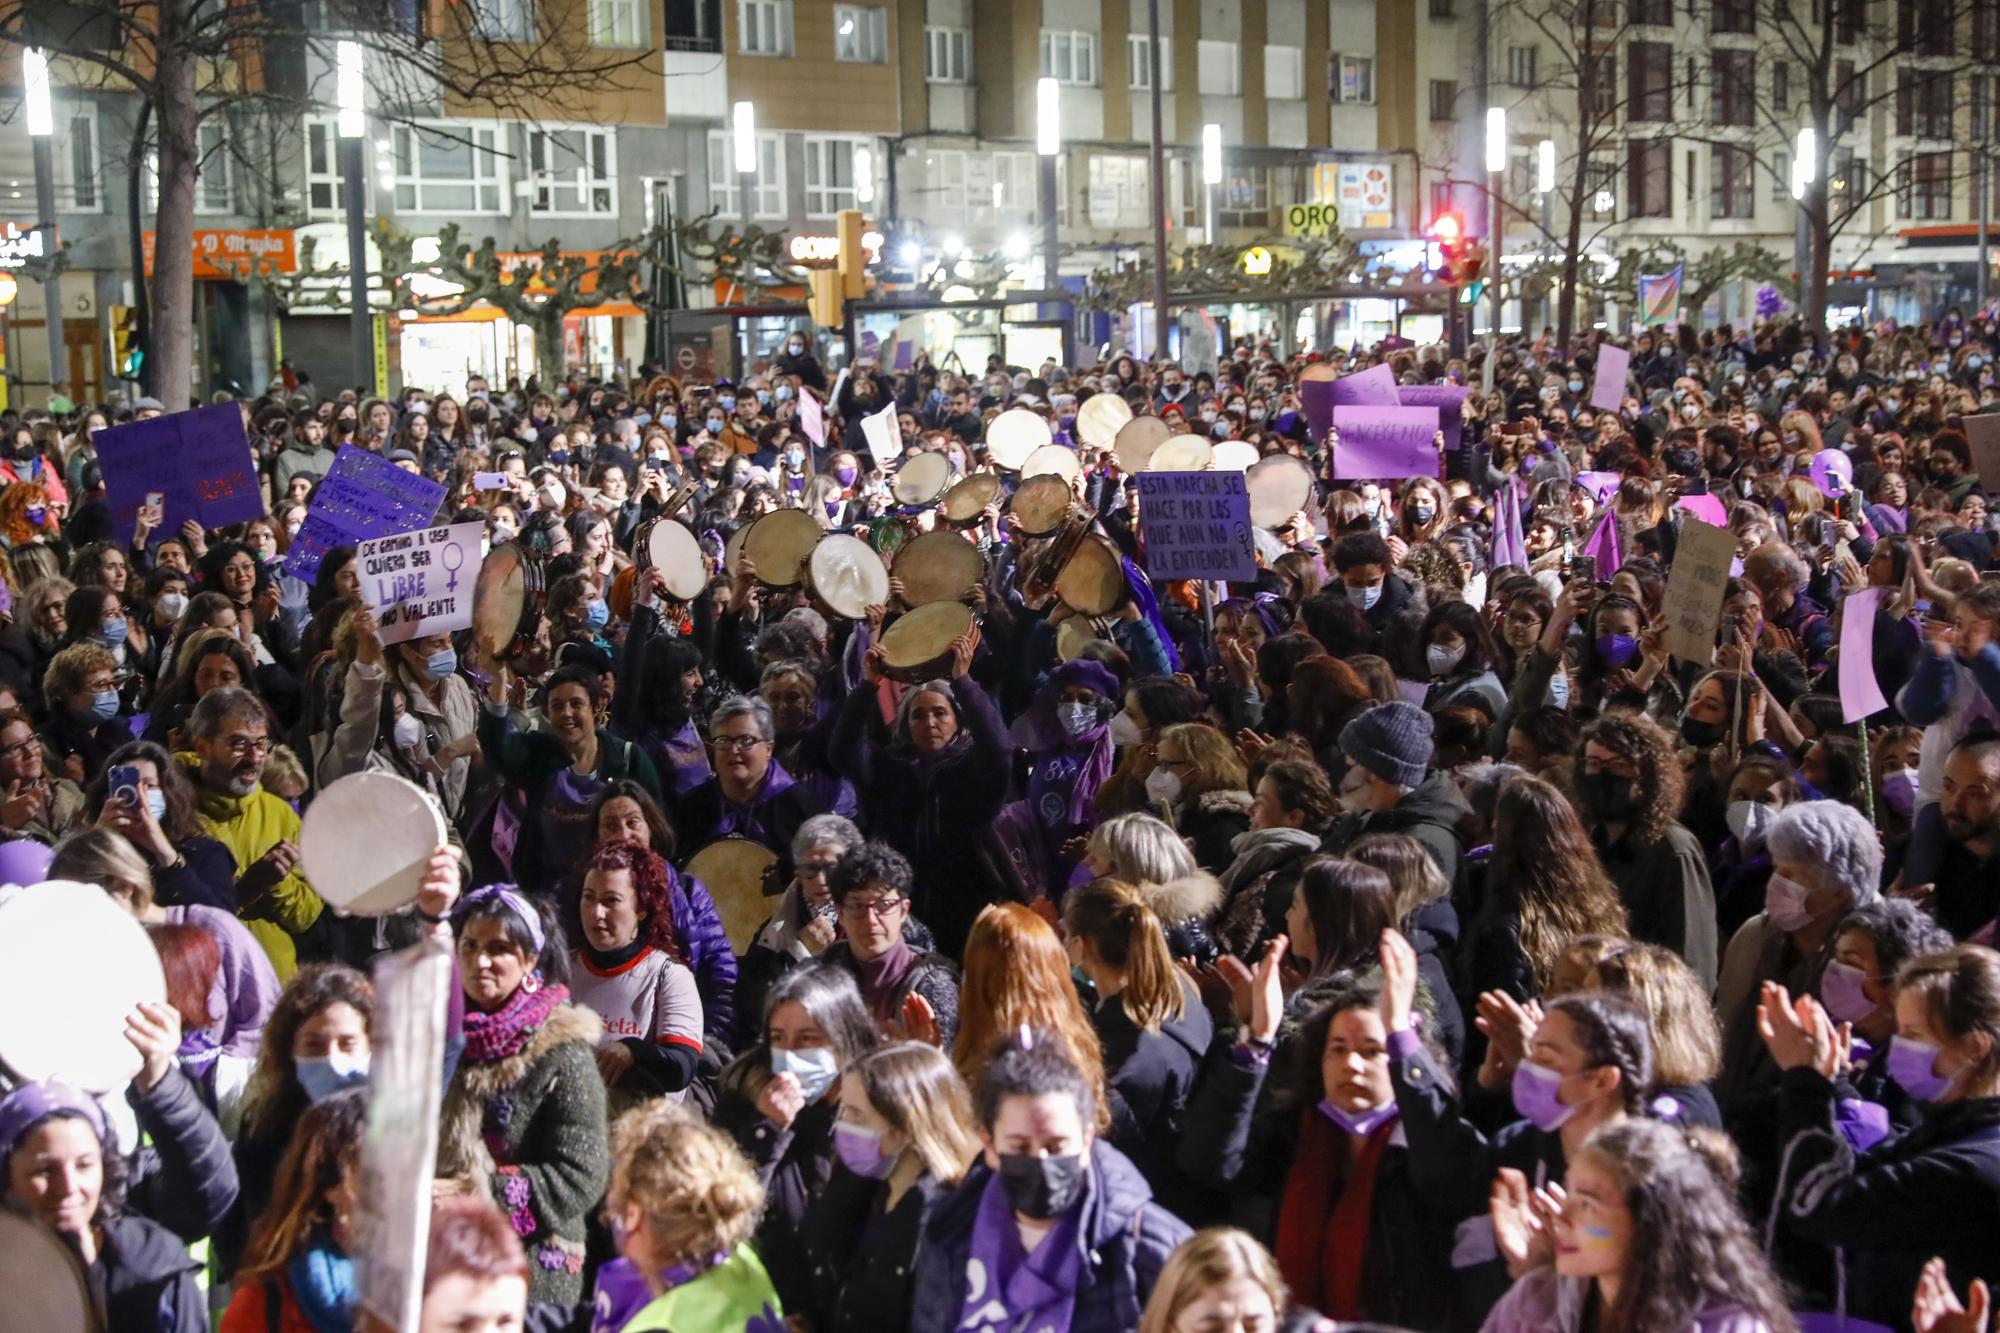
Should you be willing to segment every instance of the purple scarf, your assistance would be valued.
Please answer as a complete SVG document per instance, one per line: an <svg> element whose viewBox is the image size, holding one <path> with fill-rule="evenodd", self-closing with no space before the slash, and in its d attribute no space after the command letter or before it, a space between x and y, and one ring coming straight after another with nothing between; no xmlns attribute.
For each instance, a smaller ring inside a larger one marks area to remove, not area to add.
<svg viewBox="0 0 2000 1333"><path fill-rule="evenodd" d="M1121 560L1129 592L1140 612L1154 627L1168 661L1170 673L1182 670L1182 661L1175 642L1167 627L1152 586L1147 577L1128 556Z"/></svg>
<svg viewBox="0 0 2000 1333"><path fill-rule="evenodd" d="M1016 1223L997 1172L984 1185L970 1240L963 1301L955 1328L962 1333L1068 1333L1083 1273L1076 1208L1055 1223L1032 1254L1023 1252Z"/></svg>
<svg viewBox="0 0 2000 1333"><path fill-rule="evenodd" d="M597 1271L590 1333L617 1333L657 1297L646 1277L631 1260L621 1257L603 1264ZM665 1293L687 1283L729 1260L728 1253L716 1252L705 1267L683 1264L670 1266L656 1274Z"/></svg>
<svg viewBox="0 0 2000 1333"><path fill-rule="evenodd" d="M1080 684L1115 705L1123 696L1116 677L1104 666L1087 658L1061 664L1012 729L1014 744L1035 753L1037 762L1029 780L1028 800L1037 820L1051 829L1057 823L1055 812L1060 809L1070 831L1090 828L1095 794L1113 770L1113 750L1106 723L1072 739L1058 722L1056 701L1065 688Z"/></svg>
<svg viewBox="0 0 2000 1333"><path fill-rule="evenodd" d="M569 992L563 985L543 985L531 990L525 981L498 1011L487 1013L470 1008L464 1018L465 1057L479 1063L490 1063L509 1058L523 1050L557 1006L567 1001Z"/></svg>
<svg viewBox="0 0 2000 1333"><path fill-rule="evenodd" d="M862 996L872 1016L882 1024L901 1018L896 998L907 980L917 960L917 953L899 939L888 951L874 959L864 960L854 956Z"/></svg>

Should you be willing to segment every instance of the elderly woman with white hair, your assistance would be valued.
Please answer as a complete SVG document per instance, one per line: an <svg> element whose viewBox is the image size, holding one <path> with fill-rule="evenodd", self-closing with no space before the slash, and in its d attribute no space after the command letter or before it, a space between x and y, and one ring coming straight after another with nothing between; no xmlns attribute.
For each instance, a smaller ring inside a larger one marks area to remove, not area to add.
<svg viewBox="0 0 2000 1333"><path fill-rule="evenodd" d="M1733 1094L1770 1072L1756 1022L1761 987L1768 982L1782 985L1793 995L1811 994L1839 922L1852 911L1879 901L1883 855L1878 834L1866 816L1851 806L1826 799L1789 804L1773 821L1765 839L1773 863L1762 912L1750 918L1729 941L1719 976L1715 1005L1724 1035L1724 1070L1717 1097L1727 1111Z"/></svg>

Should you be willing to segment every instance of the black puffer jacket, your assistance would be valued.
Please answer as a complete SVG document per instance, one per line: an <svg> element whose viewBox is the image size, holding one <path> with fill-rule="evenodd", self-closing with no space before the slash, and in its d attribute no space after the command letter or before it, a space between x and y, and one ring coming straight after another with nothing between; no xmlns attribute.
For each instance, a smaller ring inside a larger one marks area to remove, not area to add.
<svg viewBox="0 0 2000 1333"><path fill-rule="evenodd" d="M102 1243L91 1276L103 1286L107 1328L121 1333L207 1333L209 1326L206 1299L197 1280L202 1266L191 1257L185 1243L170 1230L146 1218L129 1214L98 1217Z"/></svg>
<svg viewBox="0 0 2000 1333"><path fill-rule="evenodd" d="M1110 1141L1132 1159L1162 1202L1178 1209L1187 1199L1185 1185L1174 1165L1174 1144L1181 1139L1184 1112L1214 1034L1213 1024L1193 983L1182 977L1183 1013L1151 1031L1134 1024L1117 996L1098 1002L1091 1017L1101 1042L1109 1084L1115 1096Z"/></svg>

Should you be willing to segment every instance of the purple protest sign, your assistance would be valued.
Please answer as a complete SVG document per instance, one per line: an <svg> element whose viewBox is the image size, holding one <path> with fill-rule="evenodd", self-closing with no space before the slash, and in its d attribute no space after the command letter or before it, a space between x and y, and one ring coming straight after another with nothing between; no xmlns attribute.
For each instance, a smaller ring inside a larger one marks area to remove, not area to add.
<svg viewBox="0 0 2000 1333"><path fill-rule="evenodd" d="M1387 364L1379 364L1364 371L1347 375L1333 381L1333 402L1340 406L1394 407L1401 405L1393 372Z"/></svg>
<svg viewBox="0 0 2000 1333"><path fill-rule="evenodd" d="M815 446L823 448L825 444L825 427L823 410L817 397L808 389L799 395L797 416L803 431L813 442Z"/></svg>
<svg viewBox="0 0 2000 1333"><path fill-rule="evenodd" d="M1304 380L1299 385L1302 408L1307 419L1310 443L1317 447L1323 447L1332 419L1336 400L1334 388L1336 381L1324 380Z"/></svg>
<svg viewBox="0 0 2000 1333"><path fill-rule="evenodd" d="M1622 474L1608 471L1586 471L1577 473L1574 478L1574 484L1583 487L1596 504L1603 504L1609 496L1616 491L1622 479Z"/></svg>
<svg viewBox="0 0 2000 1333"><path fill-rule="evenodd" d="M1622 404L1629 373L1630 355L1628 351L1607 343L1597 349L1596 369L1588 404L1601 410L1617 412Z"/></svg>
<svg viewBox="0 0 2000 1333"><path fill-rule="evenodd" d="M1712 494L1683 495L1676 500L1675 508L1691 513L1703 521L1719 528L1726 528L1728 524L1727 512L1720 498Z"/></svg>
<svg viewBox="0 0 2000 1333"><path fill-rule="evenodd" d="M379 456L352 445L342 445L332 468L314 495L305 522L291 544L283 572L312 583L326 553L335 547L429 527L447 491L444 485L407 471Z"/></svg>
<svg viewBox="0 0 2000 1333"><path fill-rule="evenodd" d="M1838 689L1845 723L1854 723L1888 707L1875 674L1872 650L1879 604L1888 590L1881 588L1867 588L1848 594L1841 606L1841 629L1837 658Z"/></svg>
<svg viewBox="0 0 2000 1333"><path fill-rule="evenodd" d="M162 496L163 517L148 539L155 542L179 533L182 523L191 518L207 530L249 520L266 514L239 406L225 403L99 430L93 437L117 541L131 543L137 511L153 493Z"/></svg>
<svg viewBox="0 0 2000 1333"><path fill-rule="evenodd" d="M1460 447L1463 427L1462 406L1469 393L1468 386L1438 383L1434 384L1398 386L1397 391L1401 407L1434 407L1438 409L1438 424L1444 435L1444 448L1453 453Z"/></svg>
<svg viewBox="0 0 2000 1333"><path fill-rule="evenodd" d="M1337 442L1332 476L1347 479L1386 479L1421 476L1436 477L1440 469L1436 439L1439 430L1437 407L1367 406L1337 406L1333 414Z"/></svg>

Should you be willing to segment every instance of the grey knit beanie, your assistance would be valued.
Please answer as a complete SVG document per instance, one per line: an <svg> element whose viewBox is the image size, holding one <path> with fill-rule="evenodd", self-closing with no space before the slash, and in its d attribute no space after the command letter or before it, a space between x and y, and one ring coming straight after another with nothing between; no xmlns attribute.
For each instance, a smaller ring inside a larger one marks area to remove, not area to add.
<svg viewBox="0 0 2000 1333"><path fill-rule="evenodd" d="M1345 725L1339 736L1339 750L1381 780L1406 788L1415 788L1424 781L1433 749L1433 721L1424 710L1406 701L1393 701L1374 706Z"/></svg>

